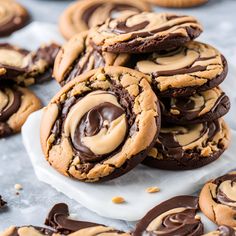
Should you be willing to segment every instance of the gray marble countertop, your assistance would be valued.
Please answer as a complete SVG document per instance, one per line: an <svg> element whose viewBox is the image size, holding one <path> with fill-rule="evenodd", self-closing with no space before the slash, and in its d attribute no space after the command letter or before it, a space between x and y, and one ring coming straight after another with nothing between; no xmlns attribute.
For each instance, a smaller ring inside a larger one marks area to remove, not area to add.
<svg viewBox="0 0 236 236"><path fill-rule="evenodd" d="M9 207L5 210L0 212L0 231L11 225L26 225L30 224L37 225L42 225L49 209L56 203L61 202L65 202L69 204L72 213L76 213L82 219L107 224L122 229L130 229L131 224L127 222L107 219L101 217L89 211L74 201L66 197L47 185L38 181L34 173L30 162L26 152L23 146L20 134L9 138L0 140L0 193L7 202ZM201 21L205 29L205 33L201 36L201 40L212 44L221 50L231 64L236 62L236 0L212 0L207 4L198 8L183 10L174 10L178 12L194 15ZM31 13L33 20L56 23L61 12L71 1L35 0L18 0L28 8ZM14 186L17 182L23 186L23 190L17 196ZM41 98L43 95L43 86L40 88L36 86L35 90ZM171 11L169 10L157 8L157 11ZM235 106L230 112L235 112Z"/></svg>

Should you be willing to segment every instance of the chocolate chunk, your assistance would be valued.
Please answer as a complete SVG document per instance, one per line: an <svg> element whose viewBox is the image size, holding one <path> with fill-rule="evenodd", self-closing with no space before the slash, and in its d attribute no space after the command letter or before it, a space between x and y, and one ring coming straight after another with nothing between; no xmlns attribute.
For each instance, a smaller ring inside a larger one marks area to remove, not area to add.
<svg viewBox="0 0 236 236"><path fill-rule="evenodd" d="M5 207L6 207L7 204L8 203L3 200L1 194L0 196L0 209L1 209Z"/></svg>

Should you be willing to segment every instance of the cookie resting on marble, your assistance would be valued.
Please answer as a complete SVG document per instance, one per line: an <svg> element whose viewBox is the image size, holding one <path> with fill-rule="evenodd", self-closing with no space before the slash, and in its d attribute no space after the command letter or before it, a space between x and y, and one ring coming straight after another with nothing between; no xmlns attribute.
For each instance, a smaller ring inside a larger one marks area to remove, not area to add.
<svg viewBox="0 0 236 236"><path fill-rule="evenodd" d="M132 236L154 236L158 235L169 236L177 235L186 236L199 236L203 234L203 225L200 218L197 217L198 207L198 198L191 196L177 196L166 201L158 205L148 212L139 222L136 226Z"/></svg>
<svg viewBox="0 0 236 236"><path fill-rule="evenodd" d="M225 225L233 227L236 227L236 221L235 217L236 213L236 172L232 172L227 174L216 179L211 180L205 184L201 191L199 198L199 204L202 211L207 217L218 225Z"/></svg>
<svg viewBox="0 0 236 236"><path fill-rule="evenodd" d="M120 176L132 169L144 159L151 146L153 145L158 135L160 124L160 118L159 103L149 83L150 78L142 73L127 68L111 66L91 71L80 76L65 85L55 97L51 101L45 109L41 125L41 142L44 154L48 162L61 173L67 176L76 178L81 181L90 182L109 180Z"/></svg>
<svg viewBox="0 0 236 236"><path fill-rule="evenodd" d="M147 156L143 163L151 167L155 168L171 170L184 170L195 169L206 165L214 161L219 158L224 151L228 148L230 141L230 131L228 127L222 118L211 122L207 122L196 124L191 125L179 126L172 124L167 125L161 128L158 140Z"/></svg>
<svg viewBox="0 0 236 236"><path fill-rule="evenodd" d="M118 53L143 53L166 50L172 49L183 45L199 36L202 31L202 27L198 21L194 17L182 15L178 15L171 13L156 13L152 12L134 13L127 12L115 19L108 19L104 24L91 29L89 35L94 47L100 48L103 51Z"/></svg>
<svg viewBox="0 0 236 236"><path fill-rule="evenodd" d="M16 46L4 43L0 43L0 80L8 80L13 81L20 85L28 86L32 84L44 82L52 78L52 70L55 58L59 50L59 45L52 43L47 45L43 45L36 50L31 52L27 50L20 48Z"/></svg>
<svg viewBox="0 0 236 236"><path fill-rule="evenodd" d="M60 30L62 34L66 39L70 39L72 37L76 34L87 30L95 26L100 25L105 22L108 18L119 15L123 11L141 12L146 11L150 11L150 5L142 1L125 0L84 0L72 4L63 12L60 18L59 24Z"/></svg>
<svg viewBox="0 0 236 236"><path fill-rule="evenodd" d="M126 64L130 58L130 54L116 54L112 53L102 52L93 48L90 44L87 38L87 32L83 32L78 34L70 39L70 40L63 45L56 58L55 61L53 74L56 80L62 85L66 84L71 80L83 73L96 68L106 66L122 66Z"/></svg>
<svg viewBox="0 0 236 236"><path fill-rule="evenodd" d="M158 53L152 53L142 60L138 61L135 68L143 73L151 75L154 90L158 93L158 95L167 97L190 96L197 92L211 89L218 86L226 78L228 70L227 62L224 56L216 49L210 45L195 41L192 41L183 46L173 50L165 51Z"/></svg>
<svg viewBox="0 0 236 236"><path fill-rule="evenodd" d="M5 37L18 30L25 26L29 21L30 18L28 13L26 9L21 5L15 1L13 0L0 0L0 37Z"/></svg>
<svg viewBox="0 0 236 236"><path fill-rule="evenodd" d="M209 90L196 93L194 95L187 97L172 97L160 98L161 109L162 113L162 119L163 123L170 123L184 125L194 124L199 123L212 121L217 119L225 115L229 111L230 107L230 101L228 96L218 87Z"/></svg>
<svg viewBox="0 0 236 236"><path fill-rule="evenodd" d="M178 8L182 8L193 7L201 5L208 2L208 0L144 0L146 1L163 7Z"/></svg>
<svg viewBox="0 0 236 236"><path fill-rule="evenodd" d="M41 103L34 93L29 90L30 89L20 87L16 85L7 85L3 83L0 86L0 138L1 138L20 131L22 126L30 114L35 111L41 109Z"/></svg>

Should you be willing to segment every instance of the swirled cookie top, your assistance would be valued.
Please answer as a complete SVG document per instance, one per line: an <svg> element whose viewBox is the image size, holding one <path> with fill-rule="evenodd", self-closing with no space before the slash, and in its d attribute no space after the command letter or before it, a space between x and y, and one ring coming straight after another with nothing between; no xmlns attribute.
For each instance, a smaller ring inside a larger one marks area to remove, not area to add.
<svg viewBox="0 0 236 236"><path fill-rule="evenodd" d="M179 88L189 86L200 86L216 78L223 73L225 65L222 59L222 56L218 50L209 45L202 43L193 41L188 43L184 46L172 51L160 54L154 52L148 59L137 62L136 69L144 73L152 75L154 82L157 86L160 91L164 91L170 88Z"/></svg>
<svg viewBox="0 0 236 236"><path fill-rule="evenodd" d="M194 17L188 16L183 16L167 13L152 13L144 12L139 14L129 13L124 13L119 17L115 19L109 19L102 25L90 30L90 36L94 43L100 46L104 46L104 50L108 46L134 40L140 41L145 39L146 40L156 39L162 37L163 41L167 36L171 35L180 35L184 37L189 37L187 28L197 29L202 32L202 28L198 21Z"/></svg>
<svg viewBox="0 0 236 236"><path fill-rule="evenodd" d="M150 78L141 73L126 68L118 67L106 67L103 69L95 70L79 77L69 83L62 90L49 104L45 113L45 123L43 122L47 127L42 129L41 136L44 144L43 148L49 162L53 160L54 164L58 161L54 159L54 155L62 148L69 150L67 153L67 160L64 156L64 165L62 169L60 165L59 171L73 175L80 179L94 179L108 175L125 163L129 159L131 159L147 148L155 138L158 128L159 118L159 110L156 96L151 89L148 81ZM146 133L150 134L144 139L142 139ZM144 124L148 121L148 125Z"/></svg>

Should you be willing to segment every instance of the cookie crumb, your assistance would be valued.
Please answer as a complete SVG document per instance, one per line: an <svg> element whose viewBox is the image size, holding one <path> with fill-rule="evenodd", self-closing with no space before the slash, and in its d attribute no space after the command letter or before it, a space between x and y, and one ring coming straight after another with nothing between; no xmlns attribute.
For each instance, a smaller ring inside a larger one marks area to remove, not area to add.
<svg viewBox="0 0 236 236"><path fill-rule="evenodd" d="M201 220L201 216L200 215L196 215L195 218L197 220Z"/></svg>
<svg viewBox="0 0 236 236"><path fill-rule="evenodd" d="M120 204L125 202L125 199L123 197L117 196L112 198L112 202L116 204Z"/></svg>
<svg viewBox="0 0 236 236"><path fill-rule="evenodd" d="M147 193L153 193L160 192L160 188L156 187L148 187L146 190Z"/></svg>
<svg viewBox="0 0 236 236"><path fill-rule="evenodd" d="M21 184L15 184L14 189L15 187L15 190L19 191L20 190L24 189L23 188Z"/></svg>

